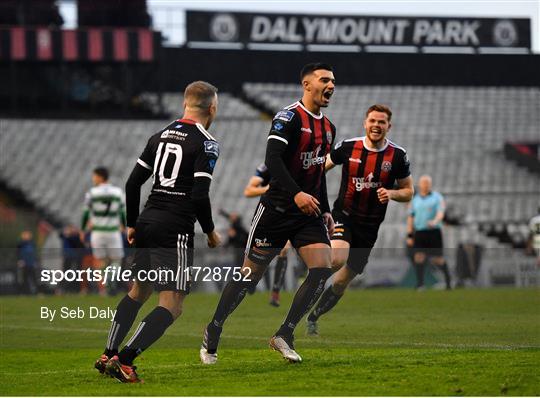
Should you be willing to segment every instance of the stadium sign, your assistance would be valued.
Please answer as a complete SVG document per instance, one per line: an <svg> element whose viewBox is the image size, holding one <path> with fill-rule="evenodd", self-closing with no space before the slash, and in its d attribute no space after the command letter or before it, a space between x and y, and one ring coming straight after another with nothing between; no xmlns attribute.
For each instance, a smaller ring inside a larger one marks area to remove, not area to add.
<svg viewBox="0 0 540 398"><path fill-rule="evenodd" d="M424 52L473 53L529 53L531 45L530 19L460 18L344 16L222 12L187 11L187 46L195 48L208 48L310 51Z"/></svg>

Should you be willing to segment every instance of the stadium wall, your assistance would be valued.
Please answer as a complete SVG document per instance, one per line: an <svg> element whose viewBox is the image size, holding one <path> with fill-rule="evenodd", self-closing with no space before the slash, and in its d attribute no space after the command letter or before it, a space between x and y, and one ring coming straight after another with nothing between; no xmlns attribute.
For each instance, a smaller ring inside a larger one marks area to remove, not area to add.
<svg viewBox="0 0 540 398"><path fill-rule="evenodd" d="M169 90L182 87L187 83L196 79L206 79L220 86L222 90L237 91L239 82L265 82L296 83L301 66L308 62L319 61L331 63L335 68L339 85L421 85L486 86L540 86L540 55L467 55L445 54L363 54L339 53L252 51L220 50L206 50L182 48L163 48L160 67L163 84Z"/></svg>
<svg viewBox="0 0 540 398"><path fill-rule="evenodd" d="M110 113L119 112L126 117L150 118L154 115L138 97L141 93L148 92L156 93L181 91L187 83L196 80L207 80L217 85L222 92L239 93L244 82L278 83L297 83L299 69L306 63L316 61L327 62L335 66L338 85L510 86L540 86L540 55L493 55L356 53L335 53L268 51L218 50L158 47L154 63L148 63L104 61L98 62L81 59L74 62L0 59L0 113L6 116L13 115L38 116L41 110L52 116L51 111L61 112L56 117L72 115L81 107L89 112ZM94 96L93 88L103 86L107 88L108 97L103 97L103 89Z"/></svg>

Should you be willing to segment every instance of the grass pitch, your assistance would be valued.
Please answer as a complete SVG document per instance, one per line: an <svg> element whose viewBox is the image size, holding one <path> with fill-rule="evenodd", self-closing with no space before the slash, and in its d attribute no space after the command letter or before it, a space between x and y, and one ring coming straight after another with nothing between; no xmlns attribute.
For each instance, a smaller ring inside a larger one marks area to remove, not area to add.
<svg viewBox="0 0 540 398"><path fill-rule="evenodd" d="M284 293L281 307L276 309L268 305L266 294L259 293L246 298L224 327L217 366L204 366L199 362L198 353L203 328L210 318L218 299L217 295L191 294L185 303L184 314L166 333L160 341L141 356L136 363L145 384L126 385L100 375L93 368L93 362L101 353L107 337L109 320L88 318L88 306L115 308L120 297L113 298L69 296L61 297L4 297L0 299L0 395L7 395L269 395L312 395L316 396L359 395L540 395L540 290L495 289L415 292L407 290L375 290L349 291L335 309L320 319L320 337L307 338L303 322L297 329L296 348L305 360L300 364L288 364L268 348L268 340L285 316L293 296ZM40 318L41 306L59 310L62 306L79 307L87 312L85 319L59 319L58 312L53 323ZM141 310L139 319L145 316L156 303L155 295Z"/></svg>

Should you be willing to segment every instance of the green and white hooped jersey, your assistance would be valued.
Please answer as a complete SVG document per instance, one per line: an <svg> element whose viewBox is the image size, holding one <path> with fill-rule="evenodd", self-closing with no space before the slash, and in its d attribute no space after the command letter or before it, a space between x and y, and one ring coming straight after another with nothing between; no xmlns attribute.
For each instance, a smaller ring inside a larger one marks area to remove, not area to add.
<svg viewBox="0 0 540 398"><path fill-rule="evenodd" d="M81 229L85 229L88 222L90 220L92 231L109 232L115 232L120 231L120 227L126 225L125 204L125 196L121 188L108 184L101 184L94 187L86 193L85 198L84 209Z"/></svg>

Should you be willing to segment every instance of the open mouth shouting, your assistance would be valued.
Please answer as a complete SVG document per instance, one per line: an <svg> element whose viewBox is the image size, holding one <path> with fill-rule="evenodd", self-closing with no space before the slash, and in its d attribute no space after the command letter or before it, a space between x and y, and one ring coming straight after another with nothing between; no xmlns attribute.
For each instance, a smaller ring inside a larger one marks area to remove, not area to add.
<svg viewBox="0 0 540 398"><path fill-rule="evenodd" d="M328 104L334 92L333 90L328 90L323 92L323 102L326 104Z"/></svg>

